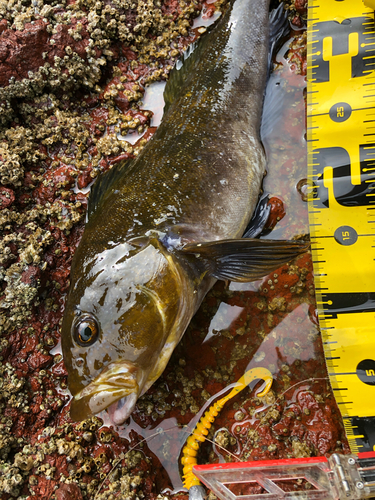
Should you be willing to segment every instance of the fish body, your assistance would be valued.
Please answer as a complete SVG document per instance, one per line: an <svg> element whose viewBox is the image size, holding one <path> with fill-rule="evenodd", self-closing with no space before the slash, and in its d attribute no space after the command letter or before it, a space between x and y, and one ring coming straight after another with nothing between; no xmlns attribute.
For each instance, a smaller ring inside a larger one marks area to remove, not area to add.
<svg viewBox="0 0 375 500"><path fill-rule="evenodd" d="M241 239L256 206L266 165L265 153L259 139L259 130L267 72L269 0L236 0L227 10L213 30L206 35L180 69L174 71L166 88L166 111L161 124L151 141L135 159L105 174L90 194L89 217L82 239L73 260L71 282L62 328L62 345L65 364L69 374L68 383L73 396L70 413L73 419L81 420L108 407L113 423L120 424L129 416L137 400L162 373L174 349L204 297L217 278L247 280L262 276L301 251L301 245L282 245L278 242L249 241L256 253L249 252L248 242Z"/></svg>

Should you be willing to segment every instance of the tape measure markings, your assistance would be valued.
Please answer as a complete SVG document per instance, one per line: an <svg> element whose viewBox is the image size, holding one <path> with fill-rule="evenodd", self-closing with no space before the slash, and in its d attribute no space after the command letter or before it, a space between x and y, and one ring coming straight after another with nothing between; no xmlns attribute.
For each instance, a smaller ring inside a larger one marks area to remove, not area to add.
<svg viewBox="0 0 375 500"><path fill-rule="evenodd" d="M375 102L375 34L374 15L370 8L364 12L362 1L340 2L328 0L323 4L310 0L308 27L308 91L308 177L310 182L309 211L318 314L329 375L336 399L344 419L344 424L352 451L356 452L371 445L366 437L372 434L368 422L373 414L372 403L375 392L375 361L364 357L375 357L375 224L373 211L375 202L375 124L375 112L371 104Z"/></svg>

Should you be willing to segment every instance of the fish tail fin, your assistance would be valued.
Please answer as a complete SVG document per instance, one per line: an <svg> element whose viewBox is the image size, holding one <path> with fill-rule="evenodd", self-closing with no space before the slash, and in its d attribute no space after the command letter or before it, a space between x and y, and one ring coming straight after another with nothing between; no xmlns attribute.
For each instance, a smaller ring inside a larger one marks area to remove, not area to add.
<svg viewBox="0 0 375 500"><path fill-rule="evenodd" d="M284 8L284 4L280 3L278 7L271 10L269 17L269 57L268 61L269 65L269 71L271 70L272 62L272 58L280 40L288 34L290 30L290 26L288 20L287 14Z"/></svg>

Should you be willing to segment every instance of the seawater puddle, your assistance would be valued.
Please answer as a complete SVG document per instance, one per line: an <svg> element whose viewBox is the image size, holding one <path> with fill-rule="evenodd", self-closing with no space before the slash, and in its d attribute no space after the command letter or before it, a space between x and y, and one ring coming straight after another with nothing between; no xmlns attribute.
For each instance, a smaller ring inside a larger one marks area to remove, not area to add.
<svg viewBox="0 0 375 500"><path fill-rule="evenodd" d="M144 95L142 100L141 109L154 112L150 122L150 127L157 127L161 122L164 110L164 100L163 95L166 83L165 81L157 81L146 87ZM124 136L119 133L116 137L120 140L126 141L133 145L137 143L145 134L147 131L147 127L141 135L136 131L130 132Z"/></svg>
<svg viewBox="0 0 375 500"><path fill-rule="evenodd" d="M237 319L240 315L243 312L244 308L227 304L222 302L219 307L218 311L212 320L210 324L209 331L207 335L204 340L204 343L208 341L215 335L220 333L220 330L230 327L233 321Z"/></svg>
<svg viewBox="0 0 375 500"><path fill-rule="evenodd" d="M151 127L156 127L160 125L164 111L164 104L165 104L163 95L166 84L165 80L164 81L156 82L147 87L143 98L143 102L142 109L148 110L153 112L150 124Z"/></svg>
<svg viewBox="0 0 375 500"><path fill-rule="evenodd" d="M222 12L216 11L211 15L213 16L208 17L205 10L203 10L200 15L196 18L194 20L193 24L193 28L206 27L208 27L214 23L220 17L221 13ZM208 6L209 4L213 4L216 2L211 2L207 1Z"/></svg>

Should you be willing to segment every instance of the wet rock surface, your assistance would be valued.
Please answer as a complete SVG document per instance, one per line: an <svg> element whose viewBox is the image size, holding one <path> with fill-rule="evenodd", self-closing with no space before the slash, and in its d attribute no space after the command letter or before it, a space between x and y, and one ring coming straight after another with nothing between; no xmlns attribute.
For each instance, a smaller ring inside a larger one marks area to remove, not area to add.
<svg viewBox="0 0 375 500"><path fill-rule="evenodd" d="M173 488L181 489L178 467L179 452L205 405L211 404L213 396L238 379L250 364L267 367L276 375L272 391L261 400L250 388L228 403L214 423L208 436L215 444L204 442L198 456L198 462L296 457L348 451L341 420L328 381L315 312L314 289L310 254L302 256L259 282L241 287L218 283L205 300L162 376L138 402L135 412L123 428L113 429L104 414L80 423L70 421L67 375L59 349L60 329L72 258L82 236L89 188L96 177L120 161L137 155L156 129L152 124L153 112L140 106L147 84L165 79L178 56L205 29L193 27L193 20L202 10L206 19L222 4L169 0L162 2L139 1L135 4L114 1L11 1L0 2L0 321L0 498L41 499L161 499L165 497L187 499L185 492L171 494ZM303 75L306 69L305 34L301 31L293 34L284 59L275 63L275 70L287 87L289 99L284 102L282 131L267 147L270 169L264 188L271 196L271 212L265 237L301 237L308 232L306 206L295 186L305 174ZM293 24L303 26L306 4L298 1L287 4Z"/></svg>

